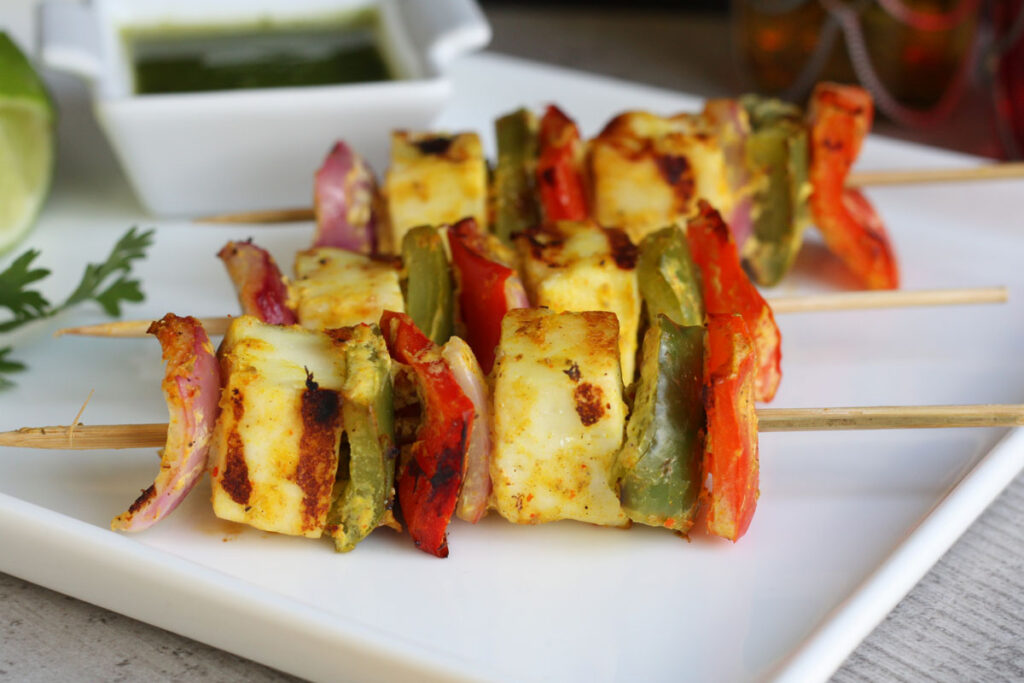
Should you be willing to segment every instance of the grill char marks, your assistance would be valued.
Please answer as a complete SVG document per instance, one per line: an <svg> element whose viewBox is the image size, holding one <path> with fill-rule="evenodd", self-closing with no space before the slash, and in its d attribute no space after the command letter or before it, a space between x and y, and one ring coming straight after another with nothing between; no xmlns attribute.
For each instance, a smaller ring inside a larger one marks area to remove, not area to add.
<svg viewBox="0 0 1024 683"><path fill-rule="evenodd" d="M296 467L295 480L303 492L303 528L309 530L320 526L328 510L331 498L330 494L338 462L338 442L341 419L341 402L337 391L320 388L311 375L307 373L306 388L301 397L301 418L303 429L299 445L299 460Z"/></svg>
<svg viewBox="0 0 1024 683"><path fill-rule="evenodd" d="M637 263L639 256L639 249L632 242L623 230L616 228L606 228L604 230L609 242L612 257L618 267L623 270L632 270L636 268Z"/></svg>
<svg viewBox="0 0 1024 683"><path fill-rule="evenodd" d="M573 395L575 402L575 406L581 422L585 426L591 426L600 420L605 413L604 397L603 392L599 386L584 382L578 385L574 391Z"/></svg>
<svg viewBox="0 0 1024 683"><path fill-rule="evenodd" d="M440 156L444 156L452 145L453 141L451 137L438 136L420 140L413 143L423 154Z"/></svg>
<svg viewBox="0 0 1024 683"><path fill-rule="evenodd" d="M142 492L139 497L133 502L129 508L129 513L136 513L151 499L156 495L155 485L151 485Z"/></svg>
<svg viewBox="0 0 1024 683"><path fill-rule="evenodd" d="M655 158L660 172L671 187L676 196L677 210L684 213L690 205L695 195L695 178L692 166L686 156L678 155L662 155Z"/></svg>
<svg viewBox="0 0 1024 683"><path fill-rule="evenodd" d="M231 398L231 405L234 421L234 425L227 437L225 467L221 482L221 486L229 495L234 502L240 505L248 505L252 490L252 484L249 478L248 469L245 457L244 444L238 428L244 418L244 399L236 387L233 391Z"/></svg>

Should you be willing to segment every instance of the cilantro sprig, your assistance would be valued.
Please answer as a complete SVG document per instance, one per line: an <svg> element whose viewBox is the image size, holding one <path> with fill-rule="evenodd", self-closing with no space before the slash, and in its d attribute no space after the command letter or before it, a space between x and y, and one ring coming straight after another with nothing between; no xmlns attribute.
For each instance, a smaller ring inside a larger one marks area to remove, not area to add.
<svg viewBox="0 0 1024 683"><path fill-rule="evenodd" d="M7 358L12 349L11 347L0 348L0 390L14 386L14 382L4 375L22 371L27 368L23 363Z"/></svg>
<svg viewBox="0 0 1024 683"><path fill-rule="evenodd" d="M153 230L140 231L133 226L116 243L107 259L101 263L89 263L78 285L65 300L56 305L47 300L33 285L50 274L50 270L32 265L41 252L34 249L28 250L15 259L0 275L0 307L8 310L12 315L0 323L0 333L8 332L30 322L52 317L76 305L91 301L99 304L109 316L120 316L122 303L141 302L144 298L140 281L131 277L133 262L145 258L147 249L152 243ZM0 347L0 389L12 386L13 382L6 375L26 369L23 364L9 357L13 347Z"/></svg>

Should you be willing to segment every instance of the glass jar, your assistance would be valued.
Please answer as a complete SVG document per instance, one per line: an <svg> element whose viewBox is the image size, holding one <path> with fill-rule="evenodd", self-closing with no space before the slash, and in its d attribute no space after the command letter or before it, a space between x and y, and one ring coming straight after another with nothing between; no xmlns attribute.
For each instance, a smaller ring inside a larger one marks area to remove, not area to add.
<svg viewBox="0 0 1024 683"><path fill-rule="evenodd" d="M994 46L993 55L995 63L991 65L995 72L996 118L1005 155L1010 158L1024 158L1024 0L998 0L993 7Z"/></svg>
<svg viewBox="0 0 1024 683"><path fill-rule="evenodd" d="M749 75L756 90L796 100L804 98L816 81L860 82L874 91L880 85L899 106L921 109L938 106L966 71L978 30L980 0L733 0L735 34L741 68Z"/></svg>

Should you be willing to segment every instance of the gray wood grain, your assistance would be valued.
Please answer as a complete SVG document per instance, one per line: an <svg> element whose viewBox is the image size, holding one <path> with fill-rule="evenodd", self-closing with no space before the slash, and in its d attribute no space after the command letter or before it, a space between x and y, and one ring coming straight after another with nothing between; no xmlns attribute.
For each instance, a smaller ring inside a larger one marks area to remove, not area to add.
<svg viewBox="0 0 1024 683"><path fill-rule="evenodd" d="M228 682L250 681L255 683L299 680L253 662L4 574L0 574L0 680L25 682L74 681L151 681L214 680Z"/></svg>
<svg viewBox="0 0 1024 683"><path fill-rule="evenodd" d="M1024 681L1024 498L1024 475L1014 481L922 580L858 648L836 674L834 680L843 683L868 680Z"/></svg>

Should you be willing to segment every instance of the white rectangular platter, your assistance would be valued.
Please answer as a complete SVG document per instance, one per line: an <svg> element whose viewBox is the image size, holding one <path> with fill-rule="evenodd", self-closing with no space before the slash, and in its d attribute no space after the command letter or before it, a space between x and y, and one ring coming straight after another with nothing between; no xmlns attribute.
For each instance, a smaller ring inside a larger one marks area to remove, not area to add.
<svg viewBox="0 0 1024 683"><path fill-rule="evenodd" d="M109 532L108 524L152 478L157 464L152 451L86 452L5 451L0 458L0 570L310 679L571 681L821 679L830 673L1024 465L1024 436L996 430L924 431L766 434L761 441L762 483L758 513L747 536L738 545L698 536L687 542L654 529L606 530L569 522L521 528L490 517L476 527L456 521L450 531L451 558L441 561L416 551L407 538L381 529L350 555L336 555L329 543L274 536L214 519L204 485L160 527L132 537ZM1024 400L1024 268L1024 222L1019 211L1020 180L969 185L878 189L868 191L891 229L907 289L1007 284L1012 297L1008 306L782 315L784 379L775 406L1018 402ZM71 289L86 260L99 261L128 225L157 226L156 242L140 270L148 300L126 311L128 317L160 317L165 311L212 316L238 311L231 286L214 254L229 239L253 237L286 265L311 236L310 227L208 226L153 221L143 216L89 118L80 89L63 90L62 166L53 198L28 245L43 250L39 263L56 271L43 289L55 298ZM31 365L16 389L0 394L0 429L70 422L90 390L96 391L82 420L91 424L164 420L159 347L154 340L52 339L55 327L101 321L100 312L86 308L13 334L18 358ZM591 136L612 114L629 108L668 113L699 108L697 99L486 54L465 60L454 69L456 98L438 127L481 130L489 147L494 116L522 105L561 104ZM966 158L873 137L866 146L859 168L909 168L976 163ZM849 284L813 236L780 293L837 290Z"/></svg>

